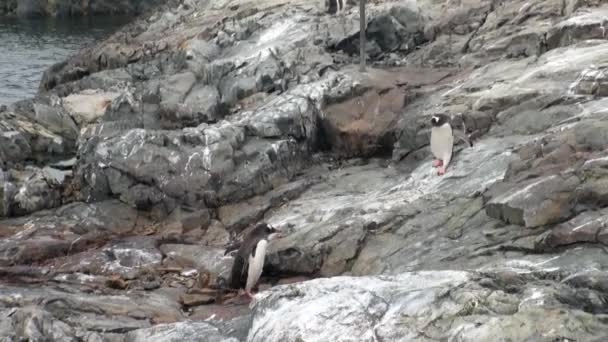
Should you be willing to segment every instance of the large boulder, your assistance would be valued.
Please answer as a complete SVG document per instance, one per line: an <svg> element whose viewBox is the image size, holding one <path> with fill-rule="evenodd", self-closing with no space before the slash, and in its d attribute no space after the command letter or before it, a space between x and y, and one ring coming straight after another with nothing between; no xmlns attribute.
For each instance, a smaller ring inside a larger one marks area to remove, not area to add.
<svg viewBox="0 0 608 342"><path fill-rule="evenodd" d="M578 309L585 304L574 302L578 296L568 285L546 285L541 276L516 273L488 273L481 275L465 272L443 271L436 272L426 271L379 277L338 277L310 281L300 284L285 285L274 288L258 296L254 304L252 326L246 341L293 341L298 340L325 341L352 341L354 335L358 341L393 340L416 340L423 341L444 340L473 341L503 339L524 340L561 339L583 338L590 341L607 333L608 328L601 318L586 310ZM590 289L584 285L577 290L582 292L580 298L591 299L603 291ZM518 287L517 293L507 290L514 285Z"/></svg>

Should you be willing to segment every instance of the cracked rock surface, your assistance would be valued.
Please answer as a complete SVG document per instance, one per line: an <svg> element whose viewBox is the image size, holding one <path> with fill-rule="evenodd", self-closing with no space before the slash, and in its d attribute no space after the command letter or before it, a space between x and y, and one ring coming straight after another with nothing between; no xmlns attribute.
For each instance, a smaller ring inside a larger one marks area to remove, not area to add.
<svg viewBox="0 0 608 342"><path fill-rule="evenodd" d="M608 289L608 152L606 1L412 1L381 1L367 4L368 71L358 72L359 14L356 5L337 15L320 4L297 0L253 0L209 1L169 1L106 39L45 71L37 96L0 109L0 340L115 342L158 341L604 341L607 335ZM254 302L222 301L216 289L226 280L234 257L229 252L256 223L263 221L283 230L285 237L271 244ZM458 142L445 176L436 175L429 149L431 114L450 114L473 140L473 148Z"/></svg>

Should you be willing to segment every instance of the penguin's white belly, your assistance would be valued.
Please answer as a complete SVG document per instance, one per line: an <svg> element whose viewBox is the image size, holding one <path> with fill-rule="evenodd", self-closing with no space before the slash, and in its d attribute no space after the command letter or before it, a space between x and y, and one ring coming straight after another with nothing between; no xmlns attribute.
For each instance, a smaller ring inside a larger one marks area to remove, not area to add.
<svg viewBox="0 0 608 342"><path fill-rule="evenodd" d="M249 256L249 264L247 280L246 285L246 290L249 291L253 288L261 276L264 264L266 251L268 243L268 240L260 240L256 248L255 256Z"/></svg>
<svg viewBox="0 0 608 342"><path fill-rule="evenodd" d="M445 124L440 127L432 127L431 134L431 150L436 159L440 159L442 160L448 156L451 156L452 152L453 144L453 136L451 128L448 124Z"/></svg>

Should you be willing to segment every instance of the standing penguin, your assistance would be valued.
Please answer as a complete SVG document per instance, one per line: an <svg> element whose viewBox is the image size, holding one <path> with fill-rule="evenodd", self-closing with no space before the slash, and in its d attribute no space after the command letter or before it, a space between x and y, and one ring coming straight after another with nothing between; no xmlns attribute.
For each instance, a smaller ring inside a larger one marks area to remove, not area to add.
<svg viewBox="0 0 608 342"><path fill-rule="evenodd" d="M281 236L280 232L265 223L260 223L245 237L236 255L232 269L230 287L233 289L240 289L244 288L246 295L252 298L251 290L255 285L261 276L264 264L267 247L269 242Z"/></svg>
<svg viewBox="0 0 608 342"><path fill-rule="evenodd" d="M328 13L333 14L338 14L344 11L344 10L346 6L346 0L325 0L325 6Z"/></svg>
<svg viewBox="0 0 608 342"><path fill-rule="evenodd" d="M433 167L439 167L438 172L439 176L445 174L447 168L451 160L454 141L454 136L465 141L469 146L473 147L471 140L465 135L466 128L461 132L458 130L453 130L451 120L449 116L445 114L434 114L431 119L431 123L432 127L431 132L431 151L436 159L432 162Z"/></svg>

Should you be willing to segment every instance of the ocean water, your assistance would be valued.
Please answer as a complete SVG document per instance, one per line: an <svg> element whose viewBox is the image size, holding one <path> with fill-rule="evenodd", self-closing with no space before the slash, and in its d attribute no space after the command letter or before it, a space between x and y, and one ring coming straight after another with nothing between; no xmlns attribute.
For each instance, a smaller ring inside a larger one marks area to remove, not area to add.
<svg viewBox="0 0 608 342"><path fill-rule="evenodd" d="M98 17L76 18L6 18L0 17L0 105L7 104L33 96L37 91L42 74L49 66L65 60L82 48L106 37L133 19L128 17Z"/></svg>

